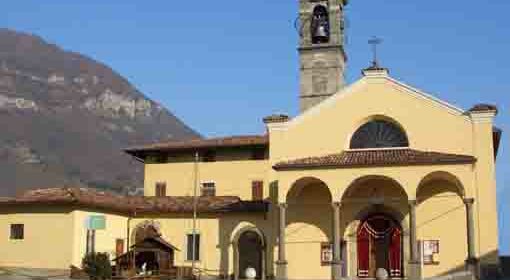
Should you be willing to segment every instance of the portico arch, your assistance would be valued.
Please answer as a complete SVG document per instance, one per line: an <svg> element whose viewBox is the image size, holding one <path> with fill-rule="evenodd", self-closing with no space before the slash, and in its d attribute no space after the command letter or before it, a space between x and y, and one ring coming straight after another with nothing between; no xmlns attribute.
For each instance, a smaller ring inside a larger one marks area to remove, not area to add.
<svg viewBox="0 0 510 280"><path fill-rule="evenodd" d="M376 203L377 200L386 199L386 203L390 202L389 200L397 199L397 201L404 200L407 202L408 197L409 197L405 189L396 179L382 175L368 175L354 179L344 191L341 198L342 203L348 202L349 199L355 198L361 200L371 200L371 203Z"/></svg>
<svg viewBox="0 0 510 280"><path fill-rule="evenodd" d="M315 177L303 177L294 182L288 192L286 196L286 204L312 204L331 203L332 197L330 190L325 182Z"/></svg>
<svg viewBox="0 0 510 280"><path fill-rule="evenodd" d="M416 191L416 197L419 202L425 200L429 197L435 195L439 193L443 193L447 192L457 194L460 198L464 198L466 195L466 191L462 183L458 177L449 172L443 171L436 171L428 174L421 180Z"/></svg>
<svg viewBox="0 0 510 280"><path fill-rule="evenodd" d="M343 237L346 242L347 260L346 264L349 269L349 277L375 277L375 271L379 266L388 270L388 274L393 277L403 277L409 255L409 239L408 235L409 225L408 220L409 204L407 192L397 180L386 176L378 175L370 175L357 178L346 188L341 197ZM374 225L386 221L391 221L386 228L380 227L378 231L373 231Z"/></svg>
<svg viewBox="0 0 510 280"><path fill-rule="evenodd" d="M428 277L435 274L443 274L453 272L448 270L452 267L458 267L463 268L466 260L471 259L468 253L470 241L473 251L475 247L473 236L468 235L469 222L473 223L466 211L468 204L471 200L466 197L466 190L464 186L457 176L449 172L443 171L435 171L424 176L417 188L416 193L416 200L417 232L418 238L424 242L436 242L439 251L425 257L425 262L423 276ZM430 265L436 263L436 265Z"/></svg>
<svg viewBox="0 0 510 280"><path fill-rule="evenodd" d="M286 212L285 239L287 254L286 254L288 265L288 279L320 279L331 272L331 266L321 263L321 254L324 244L332 243L332 224L333 210L332 205L333 197L327 184L323 181L315 177L303 177L294 182L286 195ZM308 269L303 270L302 255L306 251ZM295 273L299 270L299 274Z"/></svg>

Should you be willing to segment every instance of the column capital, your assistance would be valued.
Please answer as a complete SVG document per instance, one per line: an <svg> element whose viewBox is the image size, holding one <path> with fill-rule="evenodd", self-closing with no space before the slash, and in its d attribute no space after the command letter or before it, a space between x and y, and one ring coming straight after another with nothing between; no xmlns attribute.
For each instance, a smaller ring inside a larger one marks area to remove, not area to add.
<svg viewBox="0 0 510 280"><path fill-rule="evenodd" d="M415 205L416 207L418 203L417 200L408 200L408 205L414 207Z"/></svg>
<svg viewBox="0 0 510 280"><path fill-rule="evenodd" d="M288 208L288 203L278 203L278 206L281 208Z"/></svg>
<svg viewBox="0 0 510 280"><path fill-rule="evenodd" d="M469 205L475 204L474 203L474 198L464 198L463 200L464 204Z"/></svg>

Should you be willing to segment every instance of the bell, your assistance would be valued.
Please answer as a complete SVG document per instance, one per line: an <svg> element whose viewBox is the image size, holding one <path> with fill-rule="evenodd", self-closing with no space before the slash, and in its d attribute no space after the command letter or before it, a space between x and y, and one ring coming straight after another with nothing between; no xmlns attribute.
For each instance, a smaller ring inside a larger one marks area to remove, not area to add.
<svg viewBox="0 0 510 280"><path fill-rule="evenodd" d="M329 36L325 26L324 25L320 25L315 29L314 36L314 41L322 43L328 41Z"/></svg>

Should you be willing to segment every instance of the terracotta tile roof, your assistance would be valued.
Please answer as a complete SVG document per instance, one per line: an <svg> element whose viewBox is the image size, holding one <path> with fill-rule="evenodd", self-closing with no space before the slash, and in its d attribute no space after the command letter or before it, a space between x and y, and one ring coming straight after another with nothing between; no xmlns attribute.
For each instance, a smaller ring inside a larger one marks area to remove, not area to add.
<svg viewBox="0 0 510 280"><path fill-rule="evenodd" d="M246 146L267 146L269 143L269 139L267 135L252 135L250 136L235 136L215 138L197 139L186 141L171 141L127 148L125 151L130 154L135 154L140 152L157 151L166 151L187 150L209 148L239 147Z"/></svg>
<svg viewBox="0 0 510 280"><path fill-rule="evenodd" d="M17 197L0 200L0 206L23 205L52 205L71 206L118 212L126 214L151 214L174 213L192 213L193 209L193 197L189 196L184 197L150 197L122 196L106 192L97 191L92 189L82 188L56 188L40 189L28 191ZM267 212L267 206L265 202L243 201L238 197L230 196L217 196L213 197L198 197L197 212L204 213L250 212Z"/></svg>
<svg viewBox="0 0 510 280"><path fill-rule="evenodd" d="M345 151L341 153L324 156L312 157L286 161L277 163L272 167L276 170L303 169L310 168L344 168L361 167L384 166L426 165L443 164L466 164L476 162L476 158L468 155L461 155L433 152L427 152L409 149L382 149L380 150L357 150Z"/></svg>

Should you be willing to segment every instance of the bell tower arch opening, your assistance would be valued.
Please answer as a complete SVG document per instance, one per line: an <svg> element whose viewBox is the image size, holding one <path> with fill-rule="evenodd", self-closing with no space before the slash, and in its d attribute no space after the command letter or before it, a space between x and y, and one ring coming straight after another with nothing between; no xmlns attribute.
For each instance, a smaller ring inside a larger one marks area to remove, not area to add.
<svg viewBox="0 0 510 280"><path fill-rule="evenodd" d="M300 77L301 81L300 98L300 104L301 112L305 111L319 103L323 100L339 91L344 85L344 73L346 58L344 47L344 8L348 0L300 0L299 22L300 40L298 51L300 56Z"/></svg>
<svg viewBox="0 0 510 280"><path fill-rule="evenodd" d="M330 26L329 17L327 9L324 5L318 5L314 7L311 23L311 38L313 44L328 43L330 38Z"/></svg>

